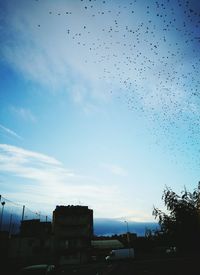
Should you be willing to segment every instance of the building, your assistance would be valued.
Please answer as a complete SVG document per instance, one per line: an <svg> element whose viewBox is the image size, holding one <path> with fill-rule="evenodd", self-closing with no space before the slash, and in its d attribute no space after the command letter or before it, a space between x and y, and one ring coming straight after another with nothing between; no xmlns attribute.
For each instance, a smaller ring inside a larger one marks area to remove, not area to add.
<svg viewBox="0 0 200 275"><path fill-rule="evenodd" d="M91 241L93 234L93 211L86 206L57 206L53 213L53 221L52 225L54 240L54 249L55 255L60 263L83 263L88 261L90 257L91 249Z"/></svg>
<svg viewBox="0 0 200 275"><path fill-rule="evenodd" d="M20 232L21 237L38 237L42 238L43 237L48 236L51 234L52 230L52 226L51 222L42 222L38 219L33 219L31 220L25 220L21 221Z"/></svg>
<svg viewBox="0 0 200 275"><path fill-rule="evenodd" d="M9 232L5 231L0 231L0 258L3 263L7 258L8 256L8 252L9 236Z"/></svg>
<svg viewBox="0 0 200 275"><path fill-rule="evenodd" d="M27 220L21 221L20 231L19 235L13 236L12 237L9 242L9 257L11 260L20 259L21 262L25 264L31 264L51 261L53 257L52 232L52 226L51 222L42 222L38 219L33 220Z"/></svg>

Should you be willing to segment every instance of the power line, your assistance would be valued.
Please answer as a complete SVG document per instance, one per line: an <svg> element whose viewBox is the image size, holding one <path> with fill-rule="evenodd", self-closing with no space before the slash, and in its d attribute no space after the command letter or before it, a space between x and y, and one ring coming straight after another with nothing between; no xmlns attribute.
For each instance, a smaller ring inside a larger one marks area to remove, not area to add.
<svg viewBox="0 0 200 275"><path fill-rule="evenodd" d="M41 211L34 211L30 209L24 205L15 202L1 195L0 196L0 205L1 209L0 211L1 215L0 217L1 225L1 229L4 230L8 227L10 228L11 226L11 220L15 226L19 229L20 224L22 219L23 220L27 220L38 219L41 221L50 221L52 220L50 216L49 216L44 213L43 215Z"/></svg>

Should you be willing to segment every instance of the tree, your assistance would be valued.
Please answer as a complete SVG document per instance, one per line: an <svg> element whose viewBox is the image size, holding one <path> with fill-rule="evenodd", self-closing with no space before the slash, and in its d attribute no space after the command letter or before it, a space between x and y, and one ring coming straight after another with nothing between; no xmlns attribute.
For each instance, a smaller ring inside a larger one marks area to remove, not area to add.
<svg viewBox="0 0 200 275"><path fill-rule="evenodd" d="M169 245L173 245L177 246L181 250L200 250L200 181L197 188L192 192L188 192L185 187L180 196L177 194L168 187L166 187L163 193L162 198L168 212L167 214L154 206L153 213L154 217L157 218L160 226L160 233L163 234L164 238L168 241Z"/></svg>

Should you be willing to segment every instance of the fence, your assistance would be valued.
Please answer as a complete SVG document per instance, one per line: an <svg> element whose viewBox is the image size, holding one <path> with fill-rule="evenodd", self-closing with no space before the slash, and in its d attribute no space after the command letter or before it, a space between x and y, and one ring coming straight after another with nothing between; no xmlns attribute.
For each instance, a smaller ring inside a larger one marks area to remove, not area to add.
<svg viewBox="0 0 200 275"><path fill-rule="evenodd" d="M11 234L15 234L19 232L19 231L21 220L25 220L38 219L41 221L51 221L51 217L41 213L39 210L39 212L35 212L24 205L19 204L7 199L4 197L0 195L0 231L7 231Z"/></svg>

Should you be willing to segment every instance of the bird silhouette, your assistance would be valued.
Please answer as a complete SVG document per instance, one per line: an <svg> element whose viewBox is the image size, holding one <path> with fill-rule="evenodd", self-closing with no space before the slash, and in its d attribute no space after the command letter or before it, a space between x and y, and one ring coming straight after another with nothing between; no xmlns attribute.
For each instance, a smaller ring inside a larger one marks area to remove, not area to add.
<svg viewBox="0 0 200 275"><path fill-rule="evenodd" d="M97 1L93 0L85 1L81 0L74 2L74 11L70 4L64 13L48 9L47 13L52 16L57 14L62 18L62 14L70 15L62 19L67 32L66 39L79 48L80 58L89 67L98 66L99 72L99 79L105 83L110 83L107 88L109 94L115 95L115 82L120 86L116 94L121 90L121 97L131 111L142 113L149 122L149 130L156 136L158 132L178 143L178 136L184 127L186 128L186 147L200 145L198 140L200 116L198 111L200 102L200 82L199 78L200 60L200 2L194 1L176 0L178 1L167 0L149 1L145 0L123 1L120 5L113 1ZM77 11L81 13L78 21L77 17ZM181 151L181 145L176 144ZM160 129L156 128L159 124Z"/></svg>

